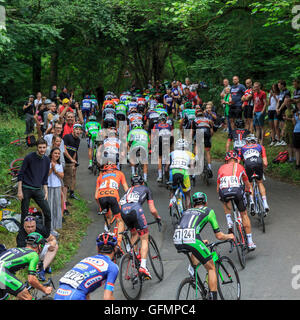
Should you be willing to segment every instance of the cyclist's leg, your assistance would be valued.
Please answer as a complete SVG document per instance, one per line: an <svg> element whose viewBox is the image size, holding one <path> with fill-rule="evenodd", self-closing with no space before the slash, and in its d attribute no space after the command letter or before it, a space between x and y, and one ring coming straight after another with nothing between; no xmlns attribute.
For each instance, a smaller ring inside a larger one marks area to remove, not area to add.
<svg viewBox="0 0 300 320"><path fill-rule="evenodd" d="M191 189L191 184L190 177L187 170L186 172L185 170L183 178L183 189L182 189L185 195L185 208L187 209L191 207L191 195L190 197Z"/></svg>
<svg viewBox="0 0 300 320"><path fill-rule="evenodd" d="M121 210L118 201L118 199L114 197L109 197L109 201L110 207L115 219L116 219L116 225L118 229L118 237L117 235L118 242L118 246L121 247L122 238L122 234L119 234L125 230L125 225L123 220L121 216Z"/></svg>

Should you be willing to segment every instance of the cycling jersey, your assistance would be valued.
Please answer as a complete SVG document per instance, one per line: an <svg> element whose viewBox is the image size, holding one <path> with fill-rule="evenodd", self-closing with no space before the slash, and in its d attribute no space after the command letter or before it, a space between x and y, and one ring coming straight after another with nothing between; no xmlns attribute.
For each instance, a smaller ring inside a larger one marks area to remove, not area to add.
<svg viewBox="0 0 300 320"><path fill-rule="evenodd" d="M102 107L102 110L104 110L106 105L113 105L114 107L114 102L111 100L105 100Z"/></svg>
<svg viewBox="0 0 300 320"><path fill-rule="evenodd" d="M243 146L247 144L246 143L245 139L248 134L250 134L250 131L246 129L232 129L228 136L228 141L233 141L233 147L240 155L240 151Z"/></svg>
<svg viewBox="0 0 300 320"><path fill-rule="evenodd" d="M127 107L125 104L119 103L121 104L117 104L116 107L116 109L115 110L117 115L120 114L122 114L126 116L128 108Z"/></svg>
<svg viewBox="0 0 300 320"><path fill-rule="evenodd" d="M129 114L127 118L128 120L129 126L130 124L130 128L131 130L131 125L133 121L142 121L143 123L143 115L140 113L133 113Z"/></svg>
<svg viewBox="0 0 300 320"><path fill-rule="evenodd" d="M244 183L249 180L248 179L244 168L241 164L237 163L227 163L229 164L224 164L219 168L218 173L217 182L220 186L220 189L231 188L239 188L243 187L243 183Z"/></svg>
<svg viewBox="0 0 300 320"><path fill-rule="evenodd" d="M88 134L93 140L97 137L99 132L101 129L101 125L96 121L90 121L86 123L85 130Z"/></svg>
<svg viewBox="0 0 300 320"><path fill-rule="evenodd" d="M159 124L155 124L154 129L160 130L159 131L159 136L163 136L167 135L167 136L171 135L172 127L170 124L166 123L157 123Z"/></svg>
<svg viewBox="0 0 300 320"><path fill-rule="evenodd" d="M101 172L97 179L96 185L97 193L97 198L110 197L115 197L119 202L119 190L120 184L124 185L126 183L126 179L124 173L118 170L112 170L105 172Z"/></svg>
<svg viewBox="0 0 300 320"><path fill-rule="evenodd" d="M186 129L191 129L193 120L194 120L196 116L195 115L195 109L184 109L182 112L183 123L183 127Z"/></svg>
<svg viewBox="0 0 300 320"><path fill-rule="evenodd" d="M141 147L145 149L147 152L148 148L148 143L149 145L150 141L149 135L146 130L142 129L134 129L130 131L127 137L127 142L130 143L131 141L131 149L135 148L136 147Z"/></svg>
<svg viewBox="0 0 300 320"><path fill-rule="evenodd" d="M170 94L170 96L167 94L165 94L164 97L163 97L166 102L168 106L168 109L171 110L173 105L173 98Z"/></svg>
<svg viewBox="0 0 300 320"><path fill-rule="evenodd" d="M133 186L130 188L128 190L121 199L120 201L120 205L122 206L130 203L134 203L139 204L141 207L146 200L152 202L153 200L152 193L151 191L147 186L143 185L135 185L137 186Z"/></svg>
<svg viewBox="0 0 300 320"><path fill-rule="evenodd" d="M205 148L211 148L211 133L212 121L207 118L203 116L201 117L200 118L199 116L195 118L192 123L192 129L195 130L194 133L194 137L196 140L196 130L202 130L204 133L204 144Z"/></svg>
<svg viewBox="0 0 300 320"><path fill-rule="evenodd" d="M114 285L118 275L119 269L117 265L106 255L99 254L94 256L83 259L64 275L59 281L60 285L54 297L54 300L86 300L86 296L94 291L98 288L105 284L104 290L114 291Z"/></svg>
<svg viewBox="0 0 300 320"><path fill-rule="evenodd" d="M82 111L88 110L92 110L91 109L93 106L93 104L91 100L89 99L84 99L83 101L82 99L81 105Z"/></svg>
<svg viewBox="0 0 300 320"><path fill-rule="evenodd" d="M170 169L181 169L188 170L191 163L195 158L194 154L188 151L182 150L176 150L172 152L170 156L171 158L171 162Z"/></svg>
<svg viewBox="0 0 300 320"><path fill-rule="evenodd" d="M167 113L167 109L162 106L164 105L156 105L155 110L154 108L155 112L156 112L160 115L162 113Z"/></svg>
<svg viewBox="0 0 300 320"><path fill-rule="evenodd" d="M36 252L29 248L12 248L5 251L0 254L0 300L6 298L7 293L11 294L15 296L22 291L25 287L23 284L15 275L16 272L27 267L28 267L28 274L36 276L37 272L37 267L39 260L39 256Z"/></svg>
<svg viewBox="0 0 300 320"><path fill-rule="evenodd" d="M132 102L130 101L127 106L128 106L128 111L130 112L132 108L137 108L138 106L137 102Z"/></svg>
<svg viewBox="0 0 300 320"><path fill-rule="evenodd" d="M106 126L107 128L109 124L111 125L115 125L116 123L116 113L115 109L111 108L106 108L103 110L102 117L105 128Z"/></svg>
<svg viewBox="0 0 300 320"><path fill-rule="evenodd" d="M203 264L207 263L212 257L210 251L203 242L200 233L209 222L213 230L216 233L220 232L219 226L216 217L214 210L204 206L199 208L192 208L185 211L183 213L179 223L174 233L173 240L175 246L178 250L185 249L191 251L196 258Z"/></svg>
<svg viewBox="0 0 300 320"><path fill-rule="evenodd" d="M98 107L98 103L97 99L90 99L90 100L92 103L93 107Z"/></svg>

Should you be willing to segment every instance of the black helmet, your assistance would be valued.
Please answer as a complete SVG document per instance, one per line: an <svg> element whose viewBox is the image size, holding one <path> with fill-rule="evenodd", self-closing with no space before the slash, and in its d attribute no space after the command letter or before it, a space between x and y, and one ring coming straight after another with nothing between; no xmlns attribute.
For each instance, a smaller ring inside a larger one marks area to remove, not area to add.
<svg viewBox="0 0 300 320"><path fill-rule="evenodd" d="M27 242L25 243L32 245L30 246L35 247L40 244L42 248L43 248L46 243L46 241L42 235L36 232L31 232L33 233L28 234L25 241Z"/></svg>
<svg viewBox="0 0 300 320"><path fill-rule="evenodd" d="M133 175L131 178L131 182L132 186L137 185L139 185L143 183L144 181L143 177L139 175Z"/></svg>
<svg viewBox="0 0 300 320"><path fill-rule="evenodd" d="M245 127L245 123L244 120L240 119L236 119L238 120L235 120L235 126L240 129L243 129Z"/></svg>

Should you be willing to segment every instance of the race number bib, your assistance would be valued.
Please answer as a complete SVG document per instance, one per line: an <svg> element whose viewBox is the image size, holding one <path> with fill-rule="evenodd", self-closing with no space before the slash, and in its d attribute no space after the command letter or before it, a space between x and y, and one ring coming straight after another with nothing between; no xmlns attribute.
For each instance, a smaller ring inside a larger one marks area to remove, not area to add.
<svg viewBox="0 0 300 320"><path fill-rule="evenodd" d="M82 108L85 109L90 109L91 106L90 103L83 103Z"/></svg>
<svg viewBox="0 0 300 320"><path fill-rule="evenodd" d="M174 244L185 244L196 243L196 234L195 229L192 229L187 228L183 229L176 229L173 236L173 240Z"/></svg>
<svg viewBox="0 0 300 320"><path fill-rule="evenodd" d="M100 189L104 189L107 188L107 181L106 180L102 182L100 186Z"/></svg>
<svg viewBox="0 0 300 320"><path fill-rule="evenodd" d="M109 183L109 187L110 189L114 189L118 190L119 187L117 182L111 179Z"/></svg>
<svg viewBox="0 0 300 320"><path fill-rule="evenodd" d="M173 236L173 243L178 245L181 244L182 244L182 231L184 230L180 229L176 229Z"/></svg>
<svg viewBox="0 0 300 320"><path fill-rule="evenodd" d="M85 279L83 274L80 273L74 270L69 270L60 280L60 282L68 284L74 288L77 289L77 288L82 282Z"/></svg>
<svg viewBox="0 0 300 320"><path fill-rule="evenodd" d="M235 176L225 176L220 179L220 189L231 188L238 187L240 186L239 179Z"/></svg>
<svg viewBox="0 0 300 320"><path fill-rule="evenodd" d="M170 136L171 135L171 131L166 129L163 129L159 131L159 136Z"/></svg>
<svg viewBox="0 0 300 320"><path fill-rule="evenodd" d="M188 168L188 161L185 159L177 159L179 158L172 160L171 168L175 168L184 169Z"/></svg>
<svg viewBox="0 0 300 320"><path fill-rule="evenodd" d="M253 157L259 158L260 156L260 154L258 150L254 149L250 149L246 151L243 155L244 159L247 160Z"/></svg>
<svg viewBox="0 0 300 320"><path fill-rule="evenodd" d="M234 148L242 148L246 143L246 141L244 140L237 140L239 141L235 141L234 144Z"/></svg>
<svg viewBox="0 0 300 320"><path fill-rule="evenodd" d="M136 134L134 137L134 141L139 142L145 142L147 141L147 137L144 135L140 134Z"/></svg>

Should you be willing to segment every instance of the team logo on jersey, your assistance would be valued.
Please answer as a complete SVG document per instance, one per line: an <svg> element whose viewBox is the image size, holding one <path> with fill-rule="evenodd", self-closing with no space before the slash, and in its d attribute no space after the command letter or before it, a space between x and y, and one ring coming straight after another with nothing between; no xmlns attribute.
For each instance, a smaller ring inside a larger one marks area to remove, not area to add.
<svg viewBox="0 0 300 320"><path fill-rule="evenodd" d="M91 278L84 283L84 287L87 288L88 288L94 284L102 280L103 277L100 275L98 276L94 276L96 277Z"/></svg>
<svg viewBox="0 0 300 320"><path fill-rule="evenodd" d="M67 296L71 294L72 292L72 290L65 290L60 288L57 290L57 294L63 296Z"/></svg>

